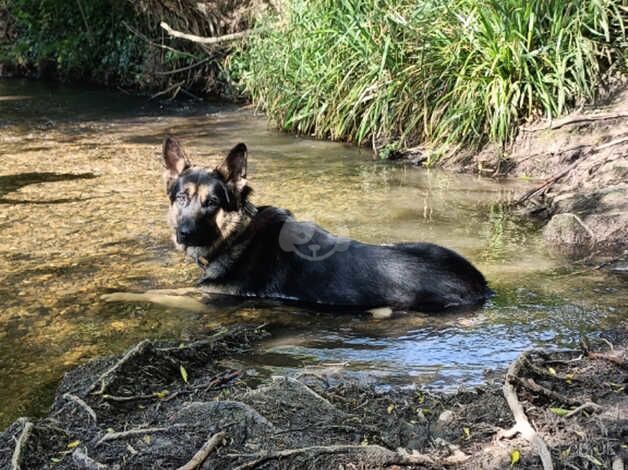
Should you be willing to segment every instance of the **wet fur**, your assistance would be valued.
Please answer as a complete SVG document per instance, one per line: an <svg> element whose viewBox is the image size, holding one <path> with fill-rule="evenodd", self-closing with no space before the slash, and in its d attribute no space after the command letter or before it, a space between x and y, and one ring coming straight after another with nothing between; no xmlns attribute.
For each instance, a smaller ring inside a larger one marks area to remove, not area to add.
<svg viewBox="0 0 628 470"><path fill-rule="evenodd" d="M164 145L164 157L167 168L167 189L171 203L168 219L177 245L198 262L203 272L201 284L214 291L234 295L286 300L332 307L369 309L385 307L433 312L481 305L491 294L483 275L463 257L448 249L430 243L403 243L392 245L371 245L334 236L314 224L296 221L289 211L271 206L255 208L247 201L251 191L246 179L246 147L241 143L233 149L222 164L212 171L191 166L177 140L167 139ZM311 261L301 249L304 236L313 253L325 255ZM196 229L185 244L182 240L181 227L191 225ZM215 209L206 207L207 198L220 205Z"/></svg>

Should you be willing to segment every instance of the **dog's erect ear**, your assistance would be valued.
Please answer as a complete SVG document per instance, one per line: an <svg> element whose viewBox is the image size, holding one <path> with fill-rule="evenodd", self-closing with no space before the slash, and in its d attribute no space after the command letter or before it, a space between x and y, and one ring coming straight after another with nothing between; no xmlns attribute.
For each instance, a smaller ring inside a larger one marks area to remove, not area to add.
<svg viewBox="0 0 628 470"><path fill-rule="evenodd" d="M226 183L231 183L236 191L241 191L246 183L247 169L247 148L244 143L240 143L233 147L225 159L216 169Z"/></svg>
<svg viewBox="0 0 628 470"><path fill-rule="evenodd" d="M164 140L163 149L163 156L166 168L167 168L170 178L175 178L186 169L190 167L191 164L184 151L179 141L174 137L169 136Z"/></svg>

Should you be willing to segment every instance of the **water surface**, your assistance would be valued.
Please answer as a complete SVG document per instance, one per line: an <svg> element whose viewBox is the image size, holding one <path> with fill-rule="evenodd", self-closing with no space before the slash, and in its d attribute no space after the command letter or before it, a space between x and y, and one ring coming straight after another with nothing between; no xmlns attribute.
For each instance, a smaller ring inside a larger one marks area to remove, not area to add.
<svg viewBox="0 0 628 470"><path fill-rule="evenodd" d="M118 353L143 338L195 338L218 326L245 321L266 322L273 335L249 354L229 359L233 364L262 374L294 372L297 367L334 370L379 383L419 384L444 390L484 381L486 369L503 368L522 350L535 345L573 346L582 333L593 333L625 323L628 290L622 280L572 266L550 256L543 247L537 228L511 214L506 205L531 184L521 180L498 181L371 160L371 153L346 145L311 140L273 131L253 110L229 105L188 103L164 104L95 89L52 87L39 83L0 80L0 390L0 429L18 416L42 414L47 408L63 372L94 357ZM484 272L497 296L479 312L435 316L413 313L383 320L353 315L336 316L285 305L209 301L204 309L171 308L147 303L105 303L100 296L110 292L188 287L198 278L197 268L172 248L165 219L167 204L162 180L161 141L167 132L180 136L195 164L213 166L233 144L243 141L249 146L249 178L255 190L253 202L290 208L299 219L312 220L329 229L371 243L425 240L448 246L464 254Z"/></svg>

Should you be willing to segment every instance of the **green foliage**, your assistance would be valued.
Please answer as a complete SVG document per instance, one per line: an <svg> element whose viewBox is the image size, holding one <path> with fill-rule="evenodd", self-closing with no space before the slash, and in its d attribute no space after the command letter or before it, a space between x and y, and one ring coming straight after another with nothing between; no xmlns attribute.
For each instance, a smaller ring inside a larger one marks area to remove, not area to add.
<svg viewBox="0 0 628 470"><path fill-rule="evenodd" d="M381 145L397 143L403 147L427 141L437 144L476 147L488 140L502 144L512 140L517 125L526 118L540 116L555 117L570 107L594 97L604 71L614 63L625 64L626 10L622 0L356 0L286 0L282 16L265 20L267 32L253 36L227 63L230 75L238 80L243 90L284 129L318 137Z"/></svg>
<svg viewBox="0 0 628 470"><path fill-rule="evenodd" d="M6 46L0 52L0 58L22 67L47 67L52 69L57 77L63 80L95 80L101 82L134 85L142 80L141 67L146 46L143 42L124 27L123 21L134 23L136 15L130 3L123 0L8 0L8 9L15 21L17 39L14 43Z"/></svg>

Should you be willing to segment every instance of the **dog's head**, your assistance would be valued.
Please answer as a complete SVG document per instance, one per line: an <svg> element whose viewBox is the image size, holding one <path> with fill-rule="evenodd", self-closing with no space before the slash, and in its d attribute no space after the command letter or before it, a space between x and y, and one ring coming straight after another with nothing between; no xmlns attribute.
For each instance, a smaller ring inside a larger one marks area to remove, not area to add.
<svg viewBox="0 0 628 470"><path fill-rule="evenodd" d="M240 228L243 222L243 209L251 190L246 181L247 161L247 147L242 143L237 144L229 153L222 163L213 170L193 166L188 158L179 141L173 137L166 137L163 147L163 156L166 168L165 176L167 193L170 200L168 220L173 232L175 242L179 248L192 247L211 247L230 236Z"/></svg>

